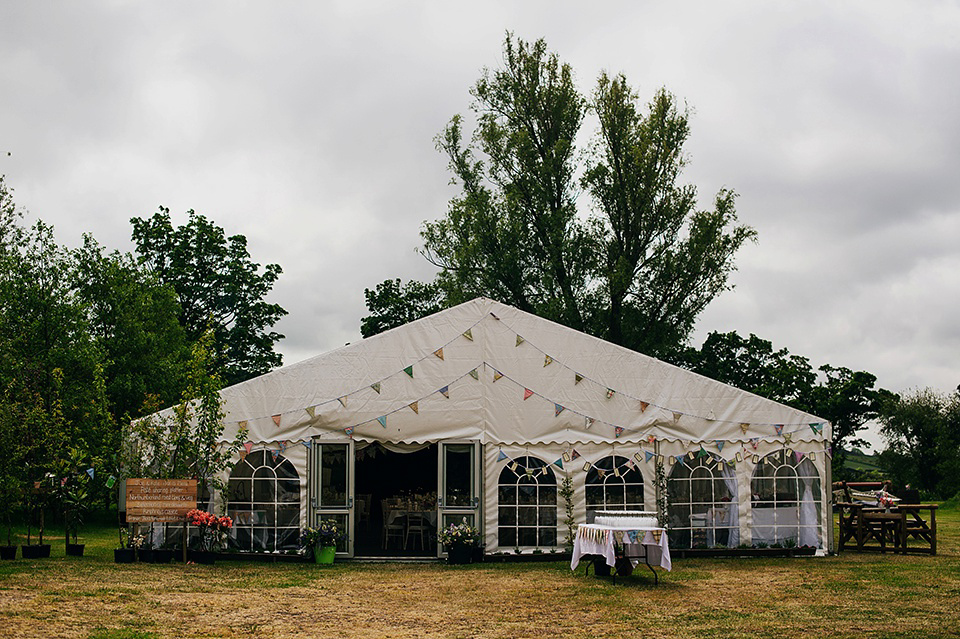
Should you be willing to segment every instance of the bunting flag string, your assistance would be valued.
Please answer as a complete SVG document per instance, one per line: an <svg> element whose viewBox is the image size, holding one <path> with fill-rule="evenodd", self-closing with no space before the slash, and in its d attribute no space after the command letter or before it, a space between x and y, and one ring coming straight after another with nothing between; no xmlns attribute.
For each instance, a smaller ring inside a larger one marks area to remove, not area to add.
<svg viewBox="0 0 960 639"><path fill-rule="evenodd" d="M617 394L623 394L619 390L602 384L589 378L565 365L510 328L505 321L502 325L514 333L515 345L528 344L543 354L544 368L555 363L574 372L575 386L586 380L601 387L607 399L611 399ZM414 371L415 365L428 357L435 357L442 361L446 361L445 348L455 341L453 340L431 351L413 363L403 368L402 372L411 378L415 378ZM335 398L342 408L347 409L349 396L367 388L372 389L376 394L381 394L383 381L393 375L388 375L384 380L380 380L362 388L339 396ZM585 415L558 402L553 400L556 418L564 411L570 411L585 418L585 424L588 429L596 422L596 418ZM714 417L713 410L709 411L709 417L704 417L694 414L676 410L669 410L673 417L674 423L678 423L686 416L713 421ZM800 430L789 431L785 430L785 424L774 424L778 437L783 437L788 445L792 440L792 434ZM312 404L306 408L294 410L304 410L312 421L317 418L317 408L333 400L327 400L322 402ZM270 416L278 428L285 427L285 421L284 416L296 412L292 410ZM810 428L815 435L822 435L824 423L802 423L802 429ZM637 432L637 428L631 429L624 425L610 424L614 429L617 438L628 432ZM474 341L472 329L484 319L481 318L459 335L470 341ZM404 407L408 406L418 415L419 402L428 397L426 396L413 402L403 404ZM652 403L626 394L639 402L640 406L640 412L645 412ZM751 426L760 425L747 422L733 422L738 424L745 435ZM527 399L537 393L511 379L524 389L523 400ZM467 373L479 382L479 365ZM494 382L506 376L500 371L491 367L494 371ZM436 392L440 392L445 398L449 399L449 384ZM248 420L240 420L236 422L241 429L248 424ZM385 429L385 415L377 419ZM723 444L717 441L718 449L722 451ZM358 422L354 427L361 425L368 422ZM386 413L391 414L400 409L398 408ZM667 410L663 405L656 408ZM482 366L490 366L485 361ZM500 321L498 317L493 319Z"/></svg>

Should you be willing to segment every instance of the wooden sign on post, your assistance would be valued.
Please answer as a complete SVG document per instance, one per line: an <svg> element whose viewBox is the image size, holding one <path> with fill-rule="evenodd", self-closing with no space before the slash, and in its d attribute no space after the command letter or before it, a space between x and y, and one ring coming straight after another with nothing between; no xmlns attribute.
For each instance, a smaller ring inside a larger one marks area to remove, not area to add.
<svg viewBox="0 0 960 639"><path fill-rule="evenodd" d="M183 522L187 512L197 507L197 480L161 479L126 479L125 487L126 521L130 523L173 522Z"/></svg>

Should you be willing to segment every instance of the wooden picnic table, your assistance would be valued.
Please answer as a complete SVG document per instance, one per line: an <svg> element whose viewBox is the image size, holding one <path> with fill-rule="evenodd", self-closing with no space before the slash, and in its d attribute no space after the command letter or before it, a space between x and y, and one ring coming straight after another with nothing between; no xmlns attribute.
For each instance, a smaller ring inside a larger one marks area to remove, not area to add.
<svg viewBox="0 0 960 639"><path fill-rule="evenodd" d="M887 510L859 503L849 503L845 502L836 504L839 508L839 535L838 552L850 548L859 552L873 550L886 552L888 544L893 553L922 552L936 555L936 516L937 504L900 504ZM920 545L908 546L910 539L921 542Z"/></svg>

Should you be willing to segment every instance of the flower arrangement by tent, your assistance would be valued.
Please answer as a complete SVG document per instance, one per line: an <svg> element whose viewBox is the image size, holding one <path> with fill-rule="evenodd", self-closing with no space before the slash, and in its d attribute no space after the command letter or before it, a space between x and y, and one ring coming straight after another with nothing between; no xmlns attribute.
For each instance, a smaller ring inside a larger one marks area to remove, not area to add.
<svg viewBox="0 0 960 639"><path fill-rule="evenodd" d="M452 524L445 528L438 531L437 537L439 542L445 546L448 550L452 548L474 548L479 547L481 541L480 532L476 527L469 524L465 517L462 522L457 524Z"/></svg>
<svg viewBox="0 0 960 639"><path fill-rule="evenodd" d="M199 537L201 550L213 551L222 547L228 530L233 527L233 520L228 516L217 517L211 513L197 509L189 510L186 516L187 523L198 528L200 533Z"/></svg>
<svg viewBox="0 0 960 639"><path fill-rule="evenodd" d="M332 519L320 520L318 527L307 527L302 531L300 539L300 544L303 549L313 549L325 547L336 546L339 541L345 537L345 532L340 527L337 521Z"/></svg>

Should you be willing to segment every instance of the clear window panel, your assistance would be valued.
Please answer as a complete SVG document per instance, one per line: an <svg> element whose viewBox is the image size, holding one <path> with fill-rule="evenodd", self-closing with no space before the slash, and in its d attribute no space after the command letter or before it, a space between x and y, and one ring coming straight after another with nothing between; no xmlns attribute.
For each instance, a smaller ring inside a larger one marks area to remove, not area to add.
<svg viewBox="0 0 960 639"><path fill-rule="evenodd" d="M446 507L468 507L472 505L473 463L473 446L469 444L444 444L445 502Z"/></svg>
<svg viewBox="0 0 960 639"><path fill-rule="evenodd" d="M504 525L513 526L517 525L516 508L512 506L503 507L502 505L499 509L498 518L498 524L502 526Z"/></svg>
<svg viewBox="0 0 960 639"><path fill-rule="evenodd" d="M557 534L556 529L541 528L539 531L539 546L550 547L557 545Z"/></svg>
<svg viewBox="0 0 960 639"><path fill-rule="evenodd" d="M517 541L516 528L510 527L500 527L498 531L498 546L505 548L513 547L517 545Z"/></svg>
<svg viewBox="0 0 960 639"><path fill-rule="evenodd" d="M539 504L546 504L555 505L557 502L557 490L555 486L551 485L552 486L541 486L538 491L539 495Z"/></svg>
<svg viewBox="0 0 960 639"><path fill-rule="evenodd" d="M506 485L508 486L501 485L498 489L498 502L505 505L517 503L517 487L513 485Z"/></svg>
<svg viewBox="0 0 960 639"><path fill-rule="evenodd" d="M533 527L524 527L518 529L518 542L520 546L536 546L538 542L537 528Z"/></svg>
<svg viewBox="0 0 960 639"><path fill-rule="evenodd" d="M321 452L321 465L320 472L321 480L320 503L321 507L347 507L348 481L348 466L347 455L349 447L347 444L323 444Z"/></svg>
<svg viewBox="0 0 960 639"><path fill-rule="evenodd" d="M276 502L276 481L272 478L255 478L253 481L253 502Z"/></svg>
<svg viewBox="0 0 960 639"><path fill-rule="evenodd" d="M539 510L539 525L542 526L556 527L557 523L557 509L554 507L541 507Z"/></svg>
<svg viewBox="0 0 960 639"><path fill-rule="evenodd" d="M537 503L537 489L535 485L522 485L518 486L518 503L522 505L529 505Z"/></svg>
<svg viewBox="0 0 960 639"><path fill-rule="evenodd" d="M522 506L518 508L518 523L522 526L537 526L537 507L526 507Z"/></svg>

